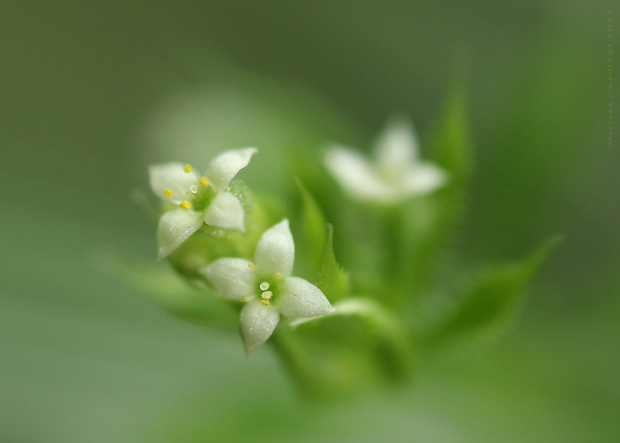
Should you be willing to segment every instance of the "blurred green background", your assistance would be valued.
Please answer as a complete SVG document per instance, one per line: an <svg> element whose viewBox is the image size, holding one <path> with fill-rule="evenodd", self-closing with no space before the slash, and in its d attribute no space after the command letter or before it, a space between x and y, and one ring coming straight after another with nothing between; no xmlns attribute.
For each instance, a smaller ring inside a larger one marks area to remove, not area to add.
<svg viewBox="0 0 620 443"><path fill-rule="evenodd" d="M620 49L620 5L610 1L461 1L429 2L345 0L326 2L213 2L110 1L104 3L67 1L11 2L0 2L0 120L2 228L0 232L0 440L9 442L128 441L298 441L583 442L620 440L620 330L619 163L618 137L609 145L609 109L620 110L618 86L609 86L609 58L616 82ZM364 148L392 112L408 112L424 138L438 113L445 90L461 59L468 60L470 111L476 159L476 173L468 212L455 248L462 267L520 258L551 233L564 233L566 238L537 278L521 318L502 343L488 351L454 353L427 363L411 383L388 390L372 390L352 399L315 404L302 401L268 346L245 360L239 337L185 323L158 310L137 292L99 271L93 258L105 246L150 259L155 257L154 229L130 198L131 189L145 187L147 163L176 159L204 166L215 151L250 145L261 147L261 155L243 177L269 191L279 193L287 176L271 173L286 166L282 152L293 146L318 148L329 139ZM606 54L610 41L618 53Z"/></svg>

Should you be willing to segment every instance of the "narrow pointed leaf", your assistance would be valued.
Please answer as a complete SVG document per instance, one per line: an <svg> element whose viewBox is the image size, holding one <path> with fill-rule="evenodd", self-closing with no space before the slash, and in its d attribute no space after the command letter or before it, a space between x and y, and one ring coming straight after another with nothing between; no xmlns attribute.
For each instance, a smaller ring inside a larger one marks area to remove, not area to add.
<svg viewBox="0 0 620 443"><path fill-rule="evenodd" d="M295 240L297 248L297 252L295 268L295 275L299 275L316 282L322 265L326 242L327 234L325 218L321 209L313 197L300 180L296 179L297 187L299 191L300 198L300 215L297 223L293 226L295 228Z"/></svg>
<svg viewBox="0 0 620 443"><path fill-rule="evenodd" d="M456 308L439 323L428 336L427 344L433 347L458 338L475 338L493 333L497 334L512 318L522 303L525 291L535 272L561 238L553 237L547 241L533 253L521 262L499 268L487 273L464 294Z"/></svg>
<svg viewBox="0 0 620 443"><path fill-rule="evenodd" d="M323 292L332 303L348 295L350 291L350 282L347 273L342 270L336 259L333 247L333 225L327 224L327 238L324 250L323 262L321 269L319 286Z"/></svg>
<svg viewBox="0 0 620 443"><path fill-rule="evenodd" d="M470 151L469 126L467 115L467 99L465 77L462 73L455 78L449 89L442 113L431 139L430 148L430 160L448 172L454 182L460 184L468 179L472 171L472 156Z"/></svg>

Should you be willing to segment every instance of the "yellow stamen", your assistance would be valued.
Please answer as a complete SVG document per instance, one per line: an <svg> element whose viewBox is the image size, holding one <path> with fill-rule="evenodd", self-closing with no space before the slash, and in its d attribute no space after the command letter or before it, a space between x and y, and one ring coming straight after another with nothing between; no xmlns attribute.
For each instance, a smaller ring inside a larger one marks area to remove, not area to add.
<svg viewBox="0 0 620 443"><path fill-rule="evenodd" d="M191 165L187 164L186 164L184 165L183 166L183 170L187 173L191 172L192 170L192 169Z"/></svg>
<svg viewBox="0 0 620 443"><path fill-rule="evenodd" d="M209 182L207 178L203 176L199 179L199 183L204 186L208 186Z"/></svg>
<svg viewBox="0 0 620 443"><path fill-rule="evenodd" d="M266 291L261 294L261 298L264 300L270 300L272 298L273 294L271 291Z"/></svg>
<svg viewBox="0 0 620 443"><path fill-rule="evenodd" d="M183 200L179 205L179 207L185 210L187 210L191 208L192 206L190 202L186 200Z"/></svg>
<svg viewBox="0 0 620 443"><path fill-rule="evenodd" d="M271 303L267 300L262 300L261 303L266 306L269 306L270 304Z"/></svg>
<svg viewBox="0 0 620 443"><path fill-rule="evenodd" d="M164 189L164 194L168 197L170 197L172 195L173 191L167 188Z"/></svg>
<svg viewBox="0 0 620 443"><path fill-rule="evenodd" d="M283 278L283 275L279 272L278 271L275 275L275 278L279 280Z"/></svg>
<svg viewBox="0 0 620 443"><path fill-rule="evenodd" d="M249 268L254 269L255 269L255 264L252 262L251 261L248 265Z"/></svg>
<svg viewBox="0 0 620 443"><path fill-rule="evenodd" d="M245 303L247 301L248 297L244 296L242 298L241 296L241 301Z"/></svg>

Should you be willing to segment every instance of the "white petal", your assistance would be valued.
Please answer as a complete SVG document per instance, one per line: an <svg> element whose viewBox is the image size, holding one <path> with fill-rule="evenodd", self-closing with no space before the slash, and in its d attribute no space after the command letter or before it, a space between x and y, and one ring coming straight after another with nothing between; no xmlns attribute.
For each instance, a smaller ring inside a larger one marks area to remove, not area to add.
<svg viewBox="0 0 620 443"><path fill-rule="evenodd" d="M199 271L201 273L206 276L219 293L226 297L238 300L244 296L249 296L253 295L255 279L255 271L249 267L250 262L246 260L238 258L221 258L211 263Z"/></svg>
<svg viewBox="0 0 620 443"><path fill-rule="evenodd" d="M241 311L240 320L240 325L241 333L245 348L248 353L266 342L273 332L279 321L279 312L271 305L265 306L257 299L248 301Z"/></svg>
<svg viewBox="0 0 620 443"><path fill-rule="evenodd" d="M204 222L202 214L189 210L184 210L180 208L164 213L160 219L157 232L157 241L159 249L159 259L166 257L179 247L182 243L201 227Z"/></svg>
<svg viewBox="0 0 620 443"><path fill-rule="evenodd" d="M334 310L327 298L319 288L306 280L296 277L288 277L285 282L284 293L279 301L279 305L281 313L290 317L314 317Z"/></svg>
<svg viewBox="0 0 620 443"><path fill-rule="evenodd" d="M377 161L377 167L386 174L390 174L394 173L402 175L404 171L412 165L418 155L418 144L417 137L411 124L404 117L397 117L388 121L383 131L375 144L375 153Z"/></svg>
<svg viewBox="0 0 620 443"><path fill-rule="evenodd" d="M198 178L193 171L186 173L181 163L167 163L165 164L150 165L149 170L149 175L151 188L156 196L162 199L171 201L173 203L177 204L186 199L191 195L190 188L191 184L197 184ZM165 195L165 188L173 191L169 198Z"/></svg>
<svg viewBox="0 0 620 443"><path fill-rule="evenodd" d="M428 193L440 187L446 183L447 177L444 171L440 168L428 162L420 162L408 170L403 178L403 191L405 195L414 195Z"/></svg>
<svg viewBox="0 0 620 443"><path fill-rule="evenodd" d="M365 201L388 201L392 199L393 189L377 172L374 167L367 158L360 153L354 150L335 145L327 150L325 156L325 165L350 197Z"/></svg>
<svg viewBox="0 0 620 443"><path fill-rule="evenodd" d="M239 199L230 192L221 192L216 195L206 211L204 221L209 225L227 229L238 229L245 233L245 212Z"/></svg>
<svg viewBox="0 0 620 443"><path fill-rule="evenodd" d="M206 176L212 184L215 189L219 191L225 191L232 179L236 176L238 172L248 164L252 155L258 151L255 147L225 151L213 159L209 166Z"/></svg>
<svg viewBox="0 0 620 443"><path fill-rule="evenodd" d="M289 228L289 223L286 218L263 233L257 245L255 255L255 262L257 271L261 274L274 274L279 272L285 277L291 274L294 262L294 241Z"/></svg>

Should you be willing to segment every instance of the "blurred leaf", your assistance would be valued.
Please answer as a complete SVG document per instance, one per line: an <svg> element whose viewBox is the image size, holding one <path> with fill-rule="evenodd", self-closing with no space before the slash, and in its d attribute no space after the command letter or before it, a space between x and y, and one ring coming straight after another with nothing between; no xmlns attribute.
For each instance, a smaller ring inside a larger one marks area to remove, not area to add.
<svg viewBox="0 0 620 443"><path fill-rule="evenodd" d="M460 73L460 76L455 79L449 89L442 114L436 126L434 135L431 139L430 159L443 168L449 173L453 185L461 185L469 179L472 171L472 157L470 149L469 128L467 113L467 102L466 85L464 73Z"/></svg>
<svg viewBox="0 0 620 443"><path fill-rule="evenodd" d="M401 379L407 375L413 361L411 349L407 340L407 336L398 319L373 300L364 298L349 298L335 305L336 311L318 317L298 319L289 323L292 329L279 328L274 335L274 342L305 392L312 397L327 396L335 396L356 391L361 386L368 387L386 378Z"/></svg>
<svg viewBox="0 0 620 443"><path fill-rule="evenodd" d="M350 282L347 273L343 271L337 262L333 247L333 225L327 224L327 239L325 244L323 262L321 269L319 285L323 292L332 303L348 295L350 291Z"/></svg>
<svg viewBox="0 0 620 443"><path fill-rule="evenodd" d="M142 292L150 301L172 314L186 319L214 327L227 329L236 331L238 327L238 315L232 307L212 294L191 287L168 266L161 263L155 264L110 250L103 252L96 257L98 267L115 278ZM204 281L194 281L198 285L203 285Z"/></svg>
<svg viewBox="0 0 620 443"><path fill-rule="evenodd" d="M434 193L416 198L404 207L394 222L394 231L398 237L396 245L400 249L395 264L404 285L402 291L407 298L422 293L421 289L431 276L439 253L451 238L464 210L468 184L472 169L466 101L465 82L460 79L455 82L448 94L441 117L436 125L435 134L430 144L430 159L445 169L449 177L449 182L445 187Z"/></svg>
<svg viewBox="0 0 620 443"><path fill-rule="evenodd" d="M524 291L537 269L560 240L558 235L548 240L526 259L518 263L502 267L485 273L464 295L454 310L441 321L431 332L425 341L431 347L435 347L444 343L458 338L477 337L490 333L496 332L511 319L523 300Z"/></svg>

